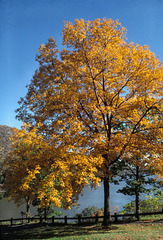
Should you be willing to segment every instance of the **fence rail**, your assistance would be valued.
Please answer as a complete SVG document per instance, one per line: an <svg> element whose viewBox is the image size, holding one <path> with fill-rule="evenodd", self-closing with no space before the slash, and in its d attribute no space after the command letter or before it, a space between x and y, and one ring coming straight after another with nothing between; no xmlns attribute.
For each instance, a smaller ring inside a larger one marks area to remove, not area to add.
<svg viewBox="0 0 163 240"><path fill-rule="evenodd" d="M9 225L14 225L14 222L19 221L19 224L30 223L35 222L33 221L38 221L39 223L43 223L44 220L48 222L50 221L51 224L56 224L58 223L57 220L60 221L62 221L64 225L66 225L68 224L68 220L73 220L77 221L77 224L81 224L82 222L86 222L83 220L93 220L94 223L99 223L97 222L101 219L104 219L104 216L99 216L97 215L93 217L94 216L86 217L81 217L80 215L77 217L70 217L66 216L61 218L62 217L53 217L55 216L48 218L43 217L39 217L19 218L12 218L4 220L0 220L0 224L1 226L3 222L8 222L11 224ZM136 217L138 216L134 213L135 214L116 214L116 213L113 215L111 215L112 219L113 222L118 222L118 218L132 217ZM139 213L139 216L156 215L158 215L163 214L163 211L158 212L142 213ZM15 224L17 224L16 222ZM114 221L113 220L114 218Z"/></svg>

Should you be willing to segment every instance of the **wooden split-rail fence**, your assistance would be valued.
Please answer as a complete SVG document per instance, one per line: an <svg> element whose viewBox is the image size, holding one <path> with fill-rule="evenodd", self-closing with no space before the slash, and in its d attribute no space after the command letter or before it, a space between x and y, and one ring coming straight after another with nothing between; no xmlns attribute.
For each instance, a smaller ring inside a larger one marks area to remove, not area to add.
<svg viewBox="0 0 163 240"><path fill-rule="evenodd" d="M0 220L0 225L6 224L9 225L21 224L28 223L32 223L36 222L41 224L42 223L44 222L52 224L61 224L66 225L70 223L74 222L79 225L83 223L90 222L98 223L100 221L104 219L104 216L97 216L99 215L88 217L81 217L80 215L77 217L70 217L66 216L61 218L62 217L46 217L48 218L42 217L35 217L23 218L25 217L19 218L12 218L4 220ZM158 212L142 213L139 213L139 216L135 215L137 214L120 214L114 213L114 215L111 215L113 223L114 222L118 222L120 218L123 219L136 217L137 219L141 216L159 215L162 214L163 216L163 211Z"/></svg>

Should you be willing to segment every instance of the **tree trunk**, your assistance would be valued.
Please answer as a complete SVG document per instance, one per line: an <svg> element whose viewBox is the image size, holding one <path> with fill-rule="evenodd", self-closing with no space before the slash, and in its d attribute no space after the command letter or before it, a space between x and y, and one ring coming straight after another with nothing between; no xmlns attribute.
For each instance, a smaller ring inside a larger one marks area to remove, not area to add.
<svg viewBox="0 0 163 240"><path fill-rule="evenodd" d="M46 222L47 216L47 207L45 205L44 212L44 216Z"/></svg>
<svg viewBox="0 0 163 240"><path fill-rule="evenodd" d="M30 216L30 206L31 200L30 202L30 197L28 195L26 202L26 217L29 218Z"/></svg>
<svg viewBox="0 0 163 240"><path fill-rule="evenodd" d="M136 180L137 184L135 190L135 198L136 212L136 217L138 221L140 220L139 213L140 213L140 209L139 196L139 188L138 184L139 178L139 166L136 166Z"/></svg>
<svg viewBox="0 0 163 240"><path fill-rule="evenodd" d="M110 199L110 188L109 181L109 177L104 177L104 225L106 226L110 224L111 224L111 214Z"/></svg>

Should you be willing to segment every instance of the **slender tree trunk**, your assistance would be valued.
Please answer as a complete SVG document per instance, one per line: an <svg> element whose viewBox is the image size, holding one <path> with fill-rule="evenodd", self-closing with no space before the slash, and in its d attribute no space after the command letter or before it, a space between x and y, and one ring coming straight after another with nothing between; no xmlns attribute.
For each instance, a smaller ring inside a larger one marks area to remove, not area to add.
<svg viewBox="0 0 163 240"><path fill-rule="evenodd" d="M111 214L110 197L110 185L109 180L110 180L109 176L109 172L108 159L108 155L107 154L103 155L103 156L106 162L105 165L105 172L106 176L104 178L104 225L106 226L110 224L111 224Z"/></svg>
<svg viewBox="0 0 163 240"><path fill-rule="evenodd" d="M47 207L45 205L44 212L44 216L46 222L47 214Z"/></svg>
<svg viewBox="0 0 163 240"><path fill-rule="evenodd" d="M139 194L139 187L137 183L135 190L135 198L136 212L136 217L139 222L140 219L139 215L140 211L140 207ZM138 184L139 178L139 166L136 166L136 181Z"/></svg>
<svg viewBox="0 0 163 240"><path fill-rule="evenodd" d="M104 177L104 225L106 226L110 224L111 222L111 214L110 199L110 188L109 181L109 177Z"/></svg>
<svg viewBox="0 0 163 240"><path fill-rule="evenodd" d="M30 202L30 197L28 195L26 202L26 217L29 218L30 216L30 206L31 200Z"/></svg>

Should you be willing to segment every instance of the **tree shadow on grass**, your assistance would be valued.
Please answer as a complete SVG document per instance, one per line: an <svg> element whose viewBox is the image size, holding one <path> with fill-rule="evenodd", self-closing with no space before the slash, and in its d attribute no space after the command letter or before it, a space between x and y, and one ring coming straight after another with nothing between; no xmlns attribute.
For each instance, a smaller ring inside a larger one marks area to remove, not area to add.
<svg viewBox="0 0 163 240"><path fill-rule="evenodd" d="M118 230L118 226L111 226L113 225L106 227L99 225L101 224L91 225L86 225L78 226L74 225L60 226L45 225L35 224L29 224L31 225L18 226L20 227L15 226L5 227L1 227L1 239L4 240L29 239L30 240L38 239L59 238L64 237L68 237L72 236L72 237L76 238L83 235L102 234L108 233L113 230Z"/></svg>

